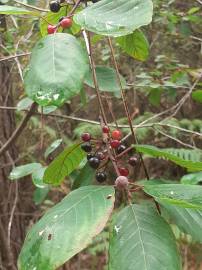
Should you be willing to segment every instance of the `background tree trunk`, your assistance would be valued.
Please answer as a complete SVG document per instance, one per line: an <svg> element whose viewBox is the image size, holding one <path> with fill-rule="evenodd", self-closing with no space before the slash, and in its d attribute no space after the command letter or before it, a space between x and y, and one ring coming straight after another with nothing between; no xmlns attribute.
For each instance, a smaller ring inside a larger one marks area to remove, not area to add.
<svg viewBox="0 0 202 270"><path fill-rule="evenodd" d="M20 245L24 236L23 237L22 228L19 216L15 216L15 212L19 210L18 201L18 182L12 182L7 178L10 172L15 163L17 157L17 153L15 145L11 145L9 149L4 155L0 157L0 270L11 270L16 269L16 260ZM13 106L12 86L11 73L11 66L7 62L3 63L3 61L0 65L0 106ZM15 113L12 111L8 111L0 110L0 142L1 146L8 140L15 129ZM6 22L4 16L0 16L0 28L6 30ZM0 44L4 43L1 39L4 35L1 35Z"/></svg>

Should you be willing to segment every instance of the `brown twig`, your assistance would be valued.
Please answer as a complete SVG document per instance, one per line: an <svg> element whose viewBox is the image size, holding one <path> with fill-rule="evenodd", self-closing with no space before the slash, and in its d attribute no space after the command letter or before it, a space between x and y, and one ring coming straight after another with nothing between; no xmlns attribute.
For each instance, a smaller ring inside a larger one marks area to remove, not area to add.
<svg viewBox="0 0 202 270"><path fill-rule="evenodd" d="M111 53L113 64L114 65L117 77L117 80L120 86L121 94L124 106L125 111L127 116L129 125L133 139L134 139L134 143L137 144L138 142L137 138L134 131L132 121L129 110L127 103L126 98L122 84L117 62L115 58L115 55L112 43L110 38L108 36L108 41ZM149 174L148 172L142 156L143 155L139 154L140 159L146 176L148 180L150 179Z"/></svg>
<svg viewBox="0 0 202 270"><path fill-rule="evenodd" d="M29 52L27 53L23 53L15 55L13 55L3 58L0 59L0 62L2 62L11 60L15 59L14 60L17 58L26 56L32 54Z"/></svg>
<svg viewBox="0 0 202 270"><path fill-rule="evenodd" d="M84 40L85 40L88 53L90 61L91 71L92 69L93 80L95 88L98 101L100 109L100 112L102 116L103 120L105 124L106 125L107 125L107 121L103 105L101 97L99 91L99 87L97 79L95 63L94 62L92 51L91 39L90 34L89 32L83 31Z"/></svg>
<svg viewBox="0 0 202 270"><path fill-rule="evenodd" d="M157 126L165 127L169 128L173 128L185 133L192 134L192 135L202 137L202 133L196 131L190 130L177 126L160 122L153 123L143 124L141 123L137 125L133 125L133 129L147 128L151 128ZM58 114L51 113L49 114L44 114L44 117L54 117L63 119L76 121L80 122L87 123L95 125L100 125L100 122L88 119L86 119L69 115L70 116L66 115ZM17 107L1 106L0 105L0 110L18 110L18 108ZM129 125L122 125L118 124L118 128L129 128ZM108 123L108 126L111 127L117 127L116 124L110 123ZM36 115L40 115L40 113L36 112L33 113ZM23 112L28 112L28 110L24 109L26 110L20 110ZM123 142L125 141L125 137L122 141Z"/></svg>
<svg viewBox="0 0 202 270"><path fill-rule="evenodd" d="M34 112L38 105L35 103L34 102L31 106L30 110L27 113L22 120L22 121L15 131L13 133L6 143L1 147L0 152L0 156L1 156L9 149L10 145L16 141L26 126L29 120L34 113Z"/></svg>
<svg viewBox="0 0 202 270"><path fill-rule="evenodd" d="M77 0L77 1L72 9L68 15L68 17L73 15L75 11L79 6L82 1L83 0Z"/></svg>
<svg viewBox="0 0 202 270"><path fill-rule="evenodd" d="M30 5L16 0L14 0L14 2L20 5L22 5L28 8L42 12L47 12L50 10L40 8L35 6Z"/></svg>

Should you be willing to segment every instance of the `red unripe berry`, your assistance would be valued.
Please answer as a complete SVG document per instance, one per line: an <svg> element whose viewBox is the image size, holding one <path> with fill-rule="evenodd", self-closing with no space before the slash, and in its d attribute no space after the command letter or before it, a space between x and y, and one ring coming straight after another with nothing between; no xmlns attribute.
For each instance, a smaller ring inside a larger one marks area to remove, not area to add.
<svg viewBox="0 0 202 270"><path fill-rule="evenodd" d="M91 134L89 133L84 133L81 135L81 139L85 142L87 142L91 140Z"/></svg>
<svg viewBox="0 0 202 270"><path fill-rule="evenodd" d="M129 174L129 170L127 168L121 167L122 168L118 168L119 172L121 176L128 176Z"/></svg>
<svg viewBox="0 0 202 270"><path fill-rule="evenodd" d="M111 131L110 130L108 126L104 126L102 129L103 133L107 134Z"/></svg>
<svg viewBox="0 0 202 270"><path fill-rule="evenodd" d="M48 25L47 30L48 34L53 34L57 31L57 27L52 25Z"/></svg>
<svg viewBox="0 0 202 270"><path fill-rule="evenodd" d="M72 25L72 19L70 18L65 18L60 22L60 26L65 29L66 28L70 28Z"/></svg>
<svg viewBox="0 0 202 270"><path fill-rule="evenodd" d="M112 140L110 143L111 147L114 148L114 149L119 147L121 143L120 142L119 140Z"/></svg>
<svg viewBox="0 0 202 270"><path fill-rule="evenodd" d="M120 189L124 189L127 188L127 187L129 184L128 178L124 176L121 176L117 177L117 178L115 182L115 186Z"/></svg>
<svg viewBox="0 0 202 270"><path fill-rule="evenodd" d="M121 140L122 136L122 134L120 130L116 130L112 131L112 134L111 135L114 140Z"/></svg>

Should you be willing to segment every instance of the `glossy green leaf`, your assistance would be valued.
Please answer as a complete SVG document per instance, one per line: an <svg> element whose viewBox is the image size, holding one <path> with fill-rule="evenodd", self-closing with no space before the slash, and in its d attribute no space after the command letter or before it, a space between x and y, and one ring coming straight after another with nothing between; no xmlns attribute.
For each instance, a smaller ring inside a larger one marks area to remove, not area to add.
<svg viewBox="0 0 202 270"><path fill-rule="evenodd" d="M151 196L154 197L155 200L159 202L177 205L181 207L188 208L202 209L202 187L200 186L193 185L171 184L164 184L150 185L149 182L144 184L144 191Z"/></svg>
<svg viewBox="0 0 202 270"><path fill-rule="evenodd" d="M77 168L86 155L82 149L81 148L79 144L75 144L67 148L61 153L52 161L48 167L45 172L43 182L55 185L60 185L60 183L64 180L65 176L67 176Z"/></svg>
<svg viewBox="0 0 202 270"><path fill-rule="evenodd" d="M153 9L153 5L151 0L127 0L129 1L121 0L102 0L95 4L90 6L82 11L76 14L74 17L75 22L80 25L85 29L98 34L117 37L127 35L133 32L137 29L144 25L148 25L152 20Z"/></svg>
<svg viewBox="0 0 202 270"><path fill-rule="evenodd" d="M87 54L76 38L71 35L63 33L59 33L55 34L49 35L40 40L36 45L33 50L30 64L25 74L25 89L28 96L42 106L52 105L61 106L63 103L79 93L83 83L85 75L88 71L89 67Z"/></svg>
<svg viewBox="0 0 202 270"><path fill-rule="evenodd" d="M57 139L59 140L56 140L52 143L51 144L46 150L44 156L46 158L54 151L60 146L63 140L61 139Z"/></svg>
<svg viewBox="0 0 202 270"><path fill-rule="evenodd" d="M202 90L197 90L193 92L192 95L193 100L198 101L196 102L202 103Z"/></svg>
<svg viewBox="0 0 202 270"><path fill-rule="evenodd" d="M10 179L12 180L16 180L20 178L22 178L29 175L38 170L42 167L40 163L32 163L28 164L16 167L12 170L9 176Z"/></svg>
<svg viewBox="0 0 202 270"><path fill-rule="evenodd" d="M149 145L135 145L136 150L141 153L146 154L152 157L158 157L166 159L171 161L182 167L186 168L190 171L201 171L202 169L202 151L197 149L196 150L180 149L171 148L166 149L162 149Z"/></svg>
<svg viewBox="0 0 202 270"><path fill-rule="evenodd" d="M141 30L136 30L135 32L129 35L117 38L116 40L119 45L123 51L127 53L129 55L137 60L141 61L145 61L148 58L149 54L149 44L147 39L144 34Z"/></svg>
<svg viewBox="0 0 202 270"><path fill-rule="evenodd" d="M27 15L25 14L36 16L40 16L40 13L36 11L30 10L24 9L26 8L21 8L14 6L3 5L1 6L0 7L0 14L11 15Z"/></svg>
<svg viewBox="0 0 202 270"><path fill-rule="evenodd" d="M116 71L112 68L107 67L103 66L97 66L96 68L96 72L99 88L99 90L109 92L120 92L120 87L118 82L117 79ZM94 84L92 75L92 71L90 71L90 72L86 74L85 83L86 84L91 87L94 88ZM122 84L123 88L127 88L125 79L121 76Z"/></svg>
<svg viewBox="0 0 202 270"><path fill-rule="evenodd" d="M201 235L202 227L202 210L193 209L189 208L183 208L176 205L162 204L162 205L166 210L170 217L172 222L173 222L178 226L181 231L192 236L193 239L198 242L202 243L202 233Z"/></svg>
<svg viewBox="0 0 202 270"><path fill-rule="evenodd" d="M181 179L181 183L184 184L192 184L194 185L200 183L201 185L202 181L202 172L198 172L196 173L188 174L183 176Z"/></svg>
<svg viewBox="0 0 202 270"><path fill-rule="evenodd" d="M83 186L87 186L92 184L95 174L96 171L90 167L88 163L86 163L86 165L82 168L80 172L74 181L72 187L73 190L79 188Z"/></svg>
<svg viewBox="0 0 202 270"><path fill-rule="evenodd" d="M113 209L114 201L114 188L105 186L88 186L75 190L68 195L58 204L51 209L41 218L39 222L32 227L26 238L18 260L18 270L25 270L36 269L41 270L55 270L76 254L85 248L92 241L93 237L100 233L103 229Z"/></svg>
<svg viewBox="0 0 202 270"><path fill-rule="evenodd" d="M133 204L123 209L114 219L112 225L112 231L110 239L109 264L109 270L164 270L162 269L171 270L181 270L181 265L180 258L174 236L170 227L160 215L150 206L138 205Z"/></svg>

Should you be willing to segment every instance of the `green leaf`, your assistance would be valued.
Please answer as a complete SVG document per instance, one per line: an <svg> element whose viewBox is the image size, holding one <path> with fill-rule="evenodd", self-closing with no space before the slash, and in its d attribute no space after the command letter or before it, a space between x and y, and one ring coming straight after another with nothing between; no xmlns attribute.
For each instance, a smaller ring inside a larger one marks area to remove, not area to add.
<svg viewBox="0 0 202 270"><path fill-rule="evenodd" d="M42 109L40 108L43 108L43 114L47 115L48 114L53 112L57 110L57 107L55 106L48 106L44 107L39 107L40 112L42 112Z"/></svg>
<svg viewBox="0 0 202 270"><path fill-rule="evenodd" d="M97 66L96 68L96 72L99 88L99 90L109 92L120 92L120 87L118 82L117 79L116 71L112 68L107 67L103 66ZM86 84L91 87L94 88L94 84L91 70L86 76L85 80L85 84ZM125 79L121 76L122 84L123 88L127 88Z"/></svg>
<svg viewBox="0 0 202 270"><path fill-rule="evenodd" d="M52 161L48 167L45 172L43 182L55 185L60 185L60 183L64 180L65 176L67 176L77 168L86 155L82 149L81 150L80 144L75 144L67 148L61 153Z"/></svg>
<svg viewBox="0 0 202 270"><path fill-rule="evenodd" d="M173 162L182 167L186 168L190 171L201 171L202 169L202 151L197 149L196 150L180 149L171 148L165 149L160 149L156 147L149 145L135 145L136 150L141 153L146 154L152 157L157 157L164 158Z"/></svg>
<svg viewBox="0 0 202 270"><path fill-rule="evenodd" d="M192 95L193 100L198 101L196 102L202 103L202 90L197 90L193 92Z"/></svg>
<svg viewBox="0 0 202 270"><path fill-rule="evenodd" d="M42 167L40 163L32 163L28 164L16 167L12 170L9 176L10 179L12 180L16 180L20 178L22 178L29 175L38 170Z"/></svg>
<svg viewBox="0 0 202 270"><path fill-rule="evenodd" d="M88 163L86 163L86 165L82 168L80 172L74 181L72 187L73 190L79 188L83 186L87 186L92 184L95 174L95 170L90 167Z"/></svg>
<svg viewBox="0 0 202 270"><path fill-rule="evenodd" d="M87 55L85 51L75 37L71 35L63 33L57 33L55 34L49 35L43 38L38 42L33 50L30 64L25 74L25 89L28 96L42 106L52 105L59 106L72 97L79 93L83 83L85 75L88 71L89 67Z"/></svg>
<svg viewBox="0 0 202 270"><path fill-rule="evenodd" d="M155 200L159 202L177 205L181 207L188 208L202 209L202 187L200 186L193 185L171 184L161 184L153 185L155 184L150 185L148 181L147 183L144 184L144 191L151 196L154 197Z"/></svg>
<svg viewBox="0 0 202 270"><path fill-rule="evenodd" d="M34 190L33 199L35 204L38 205L39 205L44 201L48 194L50 190L50 187L48 186L41 188L36 188L35 192Z"/></svg>
<svg viewBox="0 0 202 270"><path fill-rule="evenodd" d="M59 140L55 140L46 150L44 156L46 158L54 151L60 146L63 140L61 139L57 139Z"/></svg>
<svg viewBox="0 0 202 270"><path fill-rule="evenodd" d="M72 192L67 196L58 204L51 209L41 218L39 222L32 227L26 238L18 260L18 270L25 270L36 269L45 270L55 270L76 254L85 248L89 244L90 244L93 238L102 231L113 209L114 201L114 188L105 186L88 186L76 190Z"/></svg>
<svg viewBox="0 0 202 270"><path fill-rule="evenodd" d="M192 236L193 239L198 242L202 243L202 236L201 232L202 228L202 210L193 209L189 208L183 208L175 205L161 204L166 210L170 217L172 221L173 222L178 226L181 231Z"/></svg>
<svg viewBox="0 0 202 270"><path fill-rule="evenodd" d="M98 34L117 37L127 35L133 32L137 29L144 25L148 25L152 20L153 9L153 5L151 0L146 0L142 1L136 0L131 0L127 1L123 0L103 0L91 6L76 14L74 17L75 22L80 25L85 29Z"/></svg>
<svg viewBox="0 0 202 270"><path fill-rule="evenodd" d="M33 100L29 99L31 98L26 97L24 98L20 101L19 102L17 105L17 110L20 111L29 109L32 104L33 104Z"/></svg>
<svg viewBox="0 0 202 270"><path fill-rule="evenodd" d="M189 9L188 14L191 15L199 11L200 11L200 7L193 7Z"/></svg>
<svg viewBox="0 0 202 270"><path fill-rule="evenodd" d="M197 172L199 173L195 173L184 175L181 179L181 183L184 184L193 184L193 185L197 184L201 182L202 184L202 172Z"/></svg>
<svg viewBox="0 0 202 270"><path fill-rule="evenodd" d="M133 204L123 209L115 218L112 224L112 233L110 239L110 248L109 255L110 259L109 264L109 270L161 270L165 269L170 270L181 270L181 265L180 258L175 239L170 227L160 215L150 206L138 205Z"/></svg>
<svg viewBox="0 0 202 270"><path fill-rule="evenodd" d="M22 8L21 8L14 6L13 6L4 5L0 6L0 14L11 15L27 15L25 14L36 16L40 16L40 13L36 11L32 11Z"/></svg>
<svg viewBox="0 0 202 270"><path fill-rule="evenodd" d="M41 167L39 168L37 169L39 170L35 170L32 174L32 181L35 186L39 188L43 188L47 186L48 185L43 182L43 180L44 174L47 167Z"/></svg>
<svg viewBox="0 0 202 270"><path fill-rule="evenodd" d="M129 35L117 38L116 40L121 48L125 52L129 55L137 60L142 61L144 61L148 58L149 54L149 44L147 39L144 34L141 30L136 30L135 32Z"/></svg>
<svg viewBox="0 0 202 270"><path fill-rule="evenodd" d="M151 89L150 93L149 94L149 102L154 106L158 106L160 105L162 90L161 88L154 88L156 89Z"/></svg>

